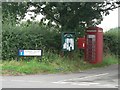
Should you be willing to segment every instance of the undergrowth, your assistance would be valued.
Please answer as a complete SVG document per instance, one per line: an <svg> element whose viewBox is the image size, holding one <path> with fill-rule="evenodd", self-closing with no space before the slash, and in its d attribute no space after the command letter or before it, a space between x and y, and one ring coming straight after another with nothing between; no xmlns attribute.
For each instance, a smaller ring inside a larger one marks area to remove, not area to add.
<svg viewBox="0 0 120 90"><path fill-rule="evenodd" d="M103 57L105 58L103 59L102 63L96 64L91 64L86 62L85 63L83 59L77 59L79 58L73 59L75 60L68 58L70 57L63 57L56 55L53 56L53 61L52 62L52 58L51 56L49 59L51 59L50 61L46 59L48 59L48 58L43 57L43 61L38 60L38 58L34 58L28 61L22 60L22 59L18 61L12 60L4 61L0 64L2 67L2 74L5 75L21 75L32 74L49 73L63 73L78 72L89 69L93 68L102 67L114 64L118 64L118 59L113 55L109 54ZM44 60L45 59L47 60L47 62Z"/></svg>

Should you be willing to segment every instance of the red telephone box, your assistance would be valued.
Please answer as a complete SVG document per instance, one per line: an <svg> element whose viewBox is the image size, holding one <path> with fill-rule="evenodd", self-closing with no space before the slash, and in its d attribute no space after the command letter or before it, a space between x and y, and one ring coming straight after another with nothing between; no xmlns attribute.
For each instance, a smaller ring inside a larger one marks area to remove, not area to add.
<svg viewBox="0 0 120 90"><path fill-rule="evenodd" d="M85 50L85 61L87 61L94 64L102 62L103 52L103 29L99 27L90 27L86 29L85 42L86 43L85 46L86 47Z"/></svg>

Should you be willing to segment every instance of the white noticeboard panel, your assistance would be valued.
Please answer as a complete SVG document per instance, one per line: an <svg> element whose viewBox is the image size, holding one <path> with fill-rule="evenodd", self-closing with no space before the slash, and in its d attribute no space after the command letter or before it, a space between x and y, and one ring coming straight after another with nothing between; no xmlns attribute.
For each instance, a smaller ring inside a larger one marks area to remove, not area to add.
<svg viewBox="0 0 120 90"><path fill-rule="evenodd" d="M19 56L42 56L42 50L19 50Z"/></svg>
<svg viewBox="0 0 120 90"><path fill-rule="evenodd" d="M64 44L63 45L63 49L65 49L69 51L74 50L74 39L72 38L66 38Z"/></svg>

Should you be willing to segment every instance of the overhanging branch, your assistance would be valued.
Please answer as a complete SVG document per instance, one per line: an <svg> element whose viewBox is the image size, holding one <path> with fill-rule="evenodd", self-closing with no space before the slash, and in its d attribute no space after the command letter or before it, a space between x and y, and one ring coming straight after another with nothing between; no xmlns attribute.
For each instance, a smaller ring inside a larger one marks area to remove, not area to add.
<svg viewBox="0 0 120 90"><path fill-rule="evenodd" d="M106 11L115 9L120 7L120 1L116 2L114 2L111 6L105 9L101 9L101 11ZM113 5L115 4L119 5L117 6ZM115 7L112 7L113 6Z"/></svg>
<svg viewBox="0 0 120 90"><path fill-rule="evenodd" d="M114 7L112 8L110 7L106 9L102 9L99 11L106 11L115 9L120 7L120 6L116 6L118 7Z"/></svg>

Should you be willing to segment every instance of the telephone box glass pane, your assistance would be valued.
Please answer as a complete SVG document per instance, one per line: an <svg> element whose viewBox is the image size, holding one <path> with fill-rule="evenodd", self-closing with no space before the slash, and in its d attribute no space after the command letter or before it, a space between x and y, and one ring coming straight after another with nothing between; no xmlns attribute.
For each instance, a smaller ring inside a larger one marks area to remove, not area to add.
<svg viewBox="0 0 120 90"><path fill-rule="evenodd" d="M87 60L93 61L94 59L95 61L95 46L96 36L94 35L87 35Z"/></svg>

